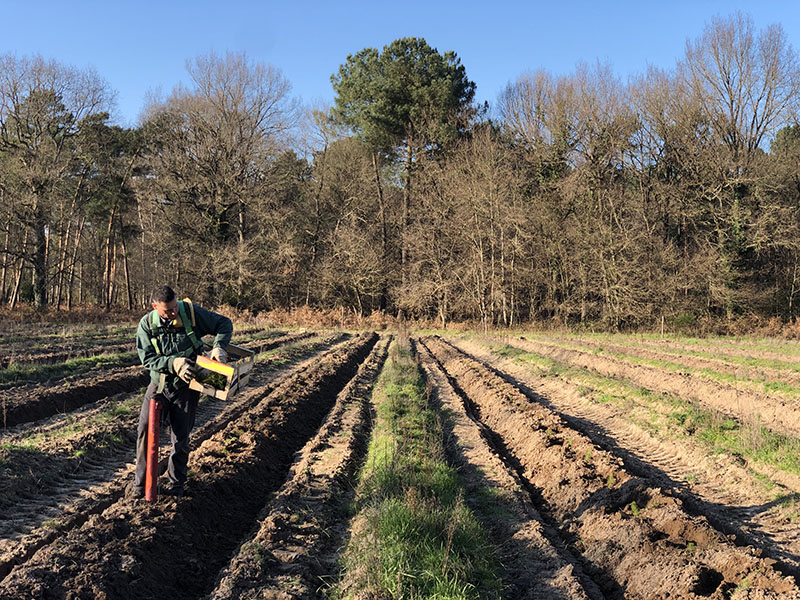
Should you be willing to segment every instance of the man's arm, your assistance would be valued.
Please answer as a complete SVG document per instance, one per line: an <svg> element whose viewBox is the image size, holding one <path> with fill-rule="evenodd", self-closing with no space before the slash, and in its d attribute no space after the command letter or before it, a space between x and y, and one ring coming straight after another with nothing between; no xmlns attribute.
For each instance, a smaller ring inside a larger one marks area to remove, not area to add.
<svg viewBox="0 0 800 600"><path fill-rule="evenodd" d="M226 349L230 342L233 331L233 326L231 320L227 317L199 306L195 305L195 310L196 328L199 337L212 334L215 336L211 346Z"/></svg>

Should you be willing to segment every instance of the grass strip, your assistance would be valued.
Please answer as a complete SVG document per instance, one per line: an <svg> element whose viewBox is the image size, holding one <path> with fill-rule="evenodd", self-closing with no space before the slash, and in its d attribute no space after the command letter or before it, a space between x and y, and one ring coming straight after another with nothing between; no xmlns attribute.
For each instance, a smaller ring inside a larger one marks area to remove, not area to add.
<svg viewBox="0 0 800 600"><path fill-rule="evenodd" d="M714 336L703 338L684 337L678 334L625 334L604 332L600 333L584 332L586 333L563 333L564 337L575 339L588 338L598 340L605 340L615 343L621 343L626 342L635 344L641 340L662 341L669 341L679 343L686 346L705 346L714 345L722 354L727 350L743 350L764 351L786 355L787 359L793 356L800 355L800 349L797 343L773 338L765 338L743 337L735 338ZM526 333L526 335L543 339L547 338L546 334Z"/></svg>
<svg viewBox="0 0 800 600"><path fill-rule="evenodd" d="M609 357L640 366L653 367L662 369L676 373L686 373L731 386L769 394L778 394L795 398L800 397L800 387L778 380L768 379L763 377L745 378L708 368L699 368L676 362L672 362L667 360L647 358L624 352L589 346L579 340L569 341L556 341L551 339L541 338L543 342L555 347Z"/></svg>
<svg viewBox="0 0 800 600"><path fill-rule="evenodd" d="M563 363L506 345L489 345L494 354L511 358L541 377L559 376L577 385L581 395L597 403L614 403L623 407L628 419L661 438L689 438L699 441L713 454L728 453L770 466L789 473L800 474L800 442L797 438L773 432L759 422L747 423L735 420L718 411L707 409L677 396L655 392L624 379L610 378L584 368Z"/></svg>
<svg viewBox="0 0 800 600"><path fill-rule="evenodd" d="M122 353L104 353L92 356L78 357L63 362L50 364L46 363L18 364L13 363L7 368L0 371L0 383L8 383L18 381L40 382L55 378L85 373L96 368L118 367L127 364L135 364L138 360L136 353L132 352Z"/></svg>
<svg viewBox="0 0 800 600"><path fill-rule="evenodd" d="M457 473L445 461L441 424L438 413L430 407L423 378L406 339L392 344L388 358L373 394L376 411L376 419L365 465L359 476L353 534L342 558L342 577L332 592L332 598L427 598L461 600L500 597L500 584L487 534L463 500L463 489Z"/></svg>
<svg viewBox="0 0 800 600"><path fill-rule="evenodd" d="M586 336L597 341L603 341L635 350L642 349L666 354L680 358L686 356L716 360L722 360L733 365L737 365L755 368L771 368L777 370L800 372L800 362L791 359L787 356L787 360L769 359L750 356L739 356L727 354L723 352L717 352L694 350L686 348L674 348L666 346L655 347L651 346L642 346L640 340L624 337L615 337L609 334L602 336ZM580 339L575 336L570 339ZM747 348L739 348L740 351Z"/></svg>

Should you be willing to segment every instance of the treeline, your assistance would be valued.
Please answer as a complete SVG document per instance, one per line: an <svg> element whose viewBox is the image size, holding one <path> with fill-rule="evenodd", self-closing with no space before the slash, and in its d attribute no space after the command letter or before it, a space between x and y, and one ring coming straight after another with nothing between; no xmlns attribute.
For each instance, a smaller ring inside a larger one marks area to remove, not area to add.
<svg viewBox="0 0 800 600"><path fill-rule="evenodd" d="M290 85L278 70L233 53L196 58L188 67L192 83L148 104L138 129L124 129L109 122L112 92L97 74L38 58L0 57L0 194L4 216L0 233L0 302L65 308L80 304L146 306L151 288L166 281L199 301L251 309L345 307L364 314L377 310L446 322L468 318L500 326L541 319L625 327L747 315L797 317L800 287L800 127L796 122L800 85L800 64L780 25L757 30L746 15L713 20L671 70L655 69L622 83L606 65L580 66L566 77L531 71L509 84L492 109L474 103L475 87L454 52L440 53L418 37L349 55L332 79L337 101L330 109L304 110L290 97Z"/></svg>

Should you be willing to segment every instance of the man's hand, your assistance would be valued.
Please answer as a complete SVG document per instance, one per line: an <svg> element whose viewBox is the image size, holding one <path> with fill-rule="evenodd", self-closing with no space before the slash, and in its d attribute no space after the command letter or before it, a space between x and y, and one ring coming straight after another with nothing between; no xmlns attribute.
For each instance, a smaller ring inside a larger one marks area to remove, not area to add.
<svg viewBox="0 0 800 600"><path fill-rule="evenodd" d="M197 369L195 362L190 359L183 357L178 357L174 359L172 367L174 372L179 378L188 383L193 379Z"/></svg>
<svg viewBox="0 0 800 600"><path fill-rule="evenodd" d="M228 356L226 350L220 347L215 347L211 350L210 357L211 359L222 363L226 363Z"/></svg>

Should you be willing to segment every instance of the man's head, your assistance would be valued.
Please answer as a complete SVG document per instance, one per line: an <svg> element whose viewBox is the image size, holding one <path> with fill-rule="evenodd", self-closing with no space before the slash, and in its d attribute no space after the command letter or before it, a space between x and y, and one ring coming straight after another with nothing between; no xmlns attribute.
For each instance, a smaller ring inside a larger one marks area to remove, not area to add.
<svg viewBox="0 0 800 600"><path fill-rule="evenodd" d="M151 299L152 307L162 319L174 319L178 313L178 306L175 292L168 286L160 286L154 290Z"/></svg>

